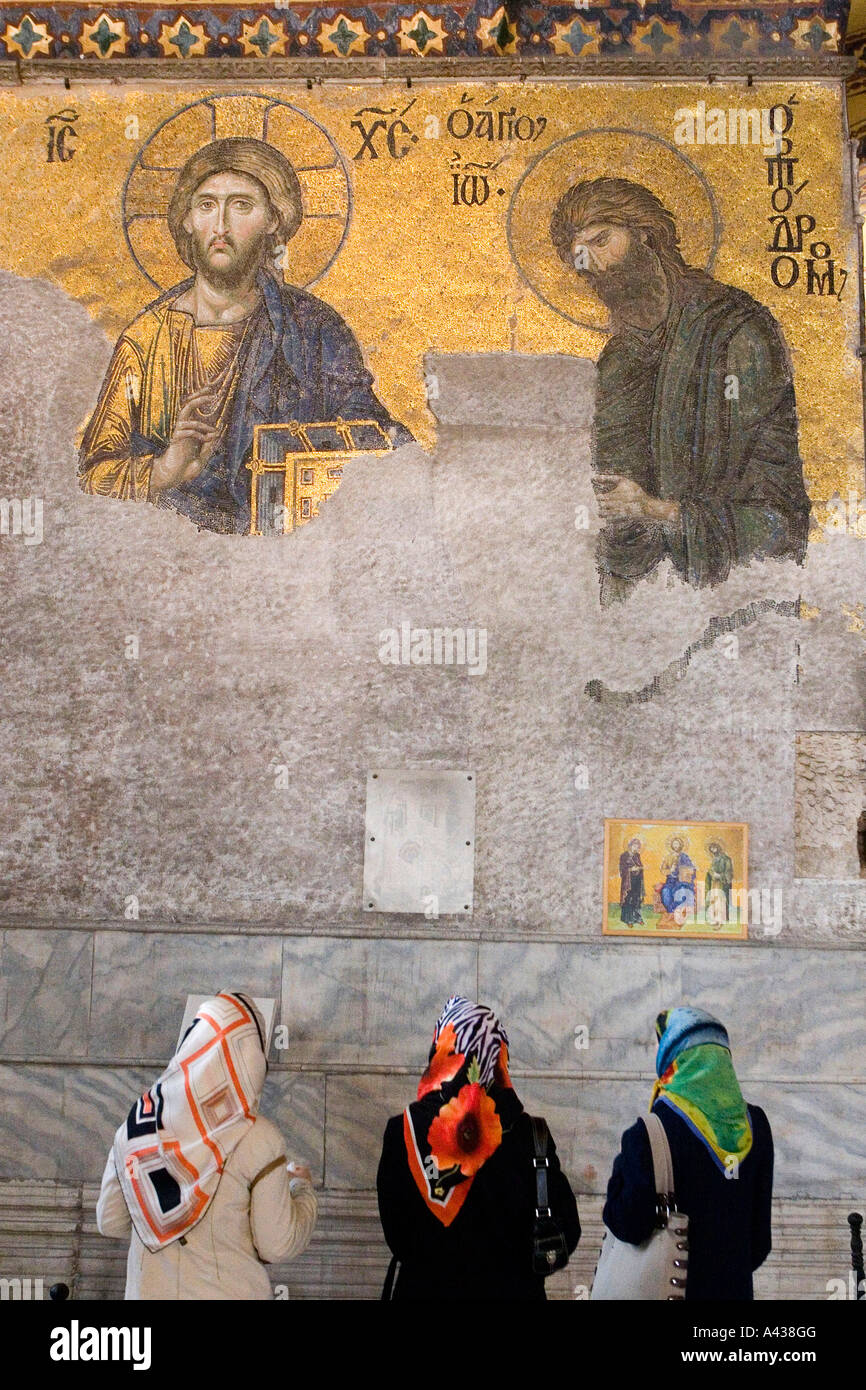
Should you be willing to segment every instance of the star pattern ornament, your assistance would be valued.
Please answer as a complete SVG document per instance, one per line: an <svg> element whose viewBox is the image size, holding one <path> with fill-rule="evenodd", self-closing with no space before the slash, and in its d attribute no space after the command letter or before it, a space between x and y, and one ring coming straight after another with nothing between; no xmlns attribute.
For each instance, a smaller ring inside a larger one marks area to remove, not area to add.
<svg viewBox="0 0 866 1390"><path fill-rule="evenodd" d="M791 34L791 38L797 46L811 50L815 54L825 52L829 53L838 51L840 47L840 36L838 24L834 21L823 21L814 15L806 19L799 19Z"/></svg>
<svg viewBox="0 0 866 1390"><path fill-rule="evenodd" d="M110 58L116 53L123 53L127 47L129 35L124 21L112 19L103 11L93 23L83 23L80 40L82 54L93 54L102 60Z"/></svg>
<svg viewBox="0 0 866 1390"><path fill-rule="evenodd" d="M51 37L45 24L36 23L29 14L25 14L19 23L7 25L3 39L9 53L25 58L30 58L38 54L50 55Z"/></svg>
<svg viewBox="0 0 866 1390"><path fill-rule="evenodd" d="M364 53L368 36L366 28L360 19L350 20L344 13L340 13L331 21L323 21L320 27L318 38L323 52L337 54L343 57Z"/></svg>
<svg viewBox="0 0 866 1390"><path fill-rule="evenodd" d="M425 57L434 54L444 54L447 34L443 24L437 19L433 18L419 10L412 17L401 19L397 37L401 51L417 53Z"/></svg>
<svg viewBox="0 0 866 1390"><path fill-rule="evenodd" d="M601 30L589 27L578 18L564 23L556 23L553 28L552 43L555 53L575 58L599 54L601 39Z"/></svg>
<svg viewBox="0 0 866 1390"><path fill-rule="evenodd" d="M632 42L633 51L646 56L649 51L655 59L664 60L676 53L681 43L681 33L676 23L666 22L656 17L648 22L635 24Z"/></svg>
<svg viewBox="0 0 866 1390"><path fill-rule="evenodd" d="M162 23L160 27L158 42L165 56L184 58L204 55L207 47L207 36L204 26L192 23L182 14L174 24Z"/></svg>
<svg viewBox="0 0 866 1390"><path fill-rule="evenodd" d="M500 6L489 18L478 17L478 41L483 51L493 51L499 54L513 54L516 50L518 39L517 26L510 21L504 6Z"/></svg>
<svg viewBox="0 0 866 1390"><path fill-rule="evenodd" d="M289 37L282 22L270 20L265 15L252 24L242 23L239 40L245 55L262 58L284 55L289 41Z"/></svg>
<svg viewBox="0 0 866 1390"><path fill-rule="evenodd" d="M662 65L686 56L704 58L716 55L736 61L782 49L818 59L842 52L845 24L836 16L840 0L823 0L810 6L778 5L778 16L768 24L748 2L714 5L708 0L635 0L606 8L609 26L604 28L595 0L559 6L498 4L490 15L482 12L486 7L460 3L451 8L414 9L415 0L369 6L351 4L346 11L304 2L302 19L296 19L295 0L276 0L266 8L236 11L230 23L231 6L194 7L191 18L176 4L153 10L141 32L129 12L98 11L95 5L79 7L70 0L59 0L33 13L23 13L0 32L7 59L68 58L71 51L92 58L196 58L231 50L253 60L266 60L316 45L323 56L358 57L383 50L423 58L482 54L497 57L544 51L575 61L606 56L652 59Z"/></svg>
<svg viewBox="0 0 866 1390"><path fill-rule="evenodd" d="M721 19L711 19L709 29L712 50L727 51L731 57L738 57L745 53L754 53L759 45L759 37L754 28L745 27L737 17Z"/></svg>

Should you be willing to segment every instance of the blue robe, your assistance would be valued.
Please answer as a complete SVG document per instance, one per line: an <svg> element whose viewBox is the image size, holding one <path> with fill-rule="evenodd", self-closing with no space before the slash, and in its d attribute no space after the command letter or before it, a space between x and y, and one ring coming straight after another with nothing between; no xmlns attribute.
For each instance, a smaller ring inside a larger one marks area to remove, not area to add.
<svg viewBox="0 0 866 1390"><path fill-rule="evenodd" d="M267 423L330 421L336 418L377 420L384 428L396 426L395 445L411 441L410 431L394 420L376 396L356 338L336 310L309 293L278 282L263 271L258 280L264 298L244 343L228 426L215 453L196 480L161 493L157 503L182 513L203 528L221 532L248 532L250 524L250 473L246 466L252 446L254 426ZM160 453L164 442L143 440L143 449ZM193 280L173 288L163 299L175 299Z"/></svg>
<svg viewBox="0 0 866 1390"><path fill-rule="evenodd" d="M684 905L690 914L694 911L696 903L695 881L696 873L694 864L686 852L680 852L675 863L670 869L660 891L660 898L666 911L671 914ZM682 870L686 876L686 882L679 877Z"/></svg>

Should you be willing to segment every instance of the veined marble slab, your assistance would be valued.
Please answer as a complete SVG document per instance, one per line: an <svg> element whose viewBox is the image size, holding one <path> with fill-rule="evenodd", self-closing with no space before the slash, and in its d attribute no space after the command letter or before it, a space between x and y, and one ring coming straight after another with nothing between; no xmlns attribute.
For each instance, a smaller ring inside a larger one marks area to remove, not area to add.
<svg viewBox="0 0 866 1390"><path fill-rule="evenodd" d="M83 1055L87 1045L87 1020L90 1007L93 937L87 932L7 930L0 932L0 1055L41 1056Z"/></svg>
<svg viewBox="0 0 866 1390"><path fill-rule="evenodd" d="M478 986L475 943L438 943L430 941L357 940L322 937L284 939L281 1021L288 1027L288 1048L280 1057L291 1065L306 1063L356 1062L362 1071L364 1063L424 1069L436 1020L450 994L458 993L474 997Z"/></svg>
<svg viewBox="0 0 866 1390"><path fill-rule="evenodd" d="M156 1079L158 1073L137 1068L20 1066L0 1065L0 1178L99 1182L114 1135L137 1097ZM325 1078L314 1073L271 1072L266 1082L261 1109L283 1132L289 1156L307 1163L319 1179L323 1171Z"/></svg>
<svg viewBox="0 0 866 1390"><path fill-rule="evenodd" d="M90 1012L89 1055L95 1059L118 1062L146 1057L168 1061L175 1049L187 994L215 994L221 989L238 990L252 996L276 997L280 993L281 952L279 938L149 933L95 932L92 1000Z"/></svg>

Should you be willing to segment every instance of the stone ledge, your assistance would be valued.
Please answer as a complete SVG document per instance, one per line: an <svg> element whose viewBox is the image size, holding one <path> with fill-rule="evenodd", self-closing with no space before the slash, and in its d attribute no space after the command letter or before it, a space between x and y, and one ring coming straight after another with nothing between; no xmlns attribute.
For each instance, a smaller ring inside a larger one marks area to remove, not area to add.
<svg viewBox="0 0 866 1390"><path fill-rule="evenodd" d="M507 926L472 927L465 919L449 925L441 919L433 925L409 925L395 913L395 924L357 924L350 918L335 921L331 916L293 923L253 920L244 922L192 919L181 921L164 918L131 923L120 918L98 918L69 921L18 914L0 917L0 932L125 933L136 937L162 934L249 938L259 936L320 940L331 937L359 941L456 941L478 945L517 943L552 945L600 946L628 940L629 950L673 948L695 944L696 938L661 937L605 938L597 925L576 928L572 933L558 928ZM862 950L866 944L866 878L830 879L794 878L792 887L808 899L814 894L832 907L835 893L850 894L849 902L857 908L863 903L863 921L839 927L848 933L846 938L831 936L794 936L786 924L777 936L756 935L742 940L727 940L710 943L727 949L816 950Z"/></svg>
<svg viewBox="0 0 866 1390"><path fill-rule="evenodd" d="M0 1181L0 1277L42 1277L46 1292L52 1282L70 1283L75 1298L84 1301L123 1298L126 1246L99 1237L92 1217L98 1189L94 1184L77 1185ZM380 1230L374 1193L320 1194L319 1222L308 1250L294 1263L270 1267L272 1284L285 1286L291 1299L378 1299L389 1257ZM847 1279L850 1262L847 1219L850 1203L823 1200L780 1200L773 1203L774 1251L755 1278L756 1299L783 1298L816 1301L826 1297L830 1279ZM602 1197L583 1197L579 1198L583 1235L570 1265L547 1284L550 1298L557 1301L583 1297L591 1282L603 1230L601 1219ZM55 1224L58 1209L68 1213L68 1224L61 1230Z"/></svg>

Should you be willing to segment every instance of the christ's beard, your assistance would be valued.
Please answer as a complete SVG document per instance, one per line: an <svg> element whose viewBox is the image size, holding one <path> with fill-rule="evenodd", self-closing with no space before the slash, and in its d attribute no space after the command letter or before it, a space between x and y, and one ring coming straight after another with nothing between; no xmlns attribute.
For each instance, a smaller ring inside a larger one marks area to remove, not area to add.
<svg viewBox="0 0 866 1390"><path fill-rule="evenodd" d="M196 271L210 284L215 288L229 290L248 284L264 261L266 244L266 238L248 244L241 253L233 242L227 244L235 254L233 259L223 265L213 264L197 241L192 241L192 257Z"/></svg>
<svg viewBox="0 0 866 1390"><path fill-rule="evenodd" d="M599 273L583 269L581 273L609 310L613 321L636 321L651 324L659 322L665 315L668 298L668 288L665 276L655 252L641 241L634 239L624 260Z"/></svg>

